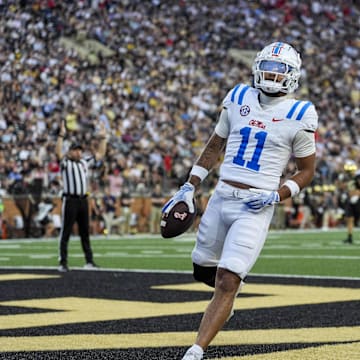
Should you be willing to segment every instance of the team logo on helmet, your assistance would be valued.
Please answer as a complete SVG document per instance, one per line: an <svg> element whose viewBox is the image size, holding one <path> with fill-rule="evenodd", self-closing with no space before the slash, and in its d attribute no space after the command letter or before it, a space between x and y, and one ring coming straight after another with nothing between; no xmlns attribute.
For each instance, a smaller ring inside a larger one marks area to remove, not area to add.
<svg viewBox="0 0 360 360"><path fill-rule="evenodd" d="M275 56L279 56L281 52L281 51L284 47L284 44L280 42L273 44L274 45L272 49L272 55Z"/></svg>
<svg viewBox="0 0 360 360"><path fill-rule="evenodd" d="M245 105L241 106L240 110L240 114L241 116L245 116L249 115L250 111L250 107L248 105Z"/></svg>

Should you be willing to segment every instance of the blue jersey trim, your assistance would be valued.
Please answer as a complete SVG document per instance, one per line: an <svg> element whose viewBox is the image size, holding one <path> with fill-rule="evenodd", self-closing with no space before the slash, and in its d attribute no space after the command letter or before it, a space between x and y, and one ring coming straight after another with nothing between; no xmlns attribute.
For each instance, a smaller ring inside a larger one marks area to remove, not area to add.
<svg viewBox="0 0 360 360"><path fill-rule="evenodd" d="M303 116L306 111L312 104L309 100L305 105L304 104L296 118L297 121L301 120Z"/></svg>
<svg viewBox="0 0 360 360"><path fill-rule="evenodd" d="M233 90L231 96L231 102L234 102L236 93L238 89L241 85L242 84L238 84Z"/></svg>
<svg viewBox="0 0 360 360"><path fill-rule="evenodd" d="M286 118L291 119L291 118L293 115L296 109L302 101L298 100L299 101L295 102L287 115Z"/></svg>
<svg viewBox="0 0 360 360"><path fill-rule="evenodd" d="M238 105L242 105L242 104L244 97L245 93L249 90L250 86L248 85L247 85L241 90L238 101Z"/></svg>

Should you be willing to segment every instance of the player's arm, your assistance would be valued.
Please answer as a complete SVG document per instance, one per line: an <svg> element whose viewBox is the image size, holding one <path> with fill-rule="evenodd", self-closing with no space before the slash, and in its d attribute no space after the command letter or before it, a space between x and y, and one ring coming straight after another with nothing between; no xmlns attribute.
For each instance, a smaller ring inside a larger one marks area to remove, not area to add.
<svg viewBox="0 0 360 360"><path fill-rule="evenodd" d="M295 195L311 183L315 173L315 152L311 155L303 158L296 158L295 160L298 171L288 180L283 184L278 191L280 197L280 201L281 201ZM294 189L292 192L292 185L294 185ZM296 186L299 186L297 191Z"/></svg>
<svg viewBox="0 0 360 360"><path fill-rule="evenodd" d="M195 186L199 185L206 177L208 173L216 164L223 150L226 143L229 132L230 125L229 127L228 113L225 107L221 111L218 122L214 131L206 145L201 154L195 163L190 173L189 182Z"/></svg>
<svg viewBox="0 0 360 360"><path fill-rule="evenodd" d="M219 158L219 157L223 150L227 139L221 137L214 131L206 145L201 154L195 163L191 173L188 181L195 186L199 185L203 179L193 171L196 167L205 169L204 175L208 173L216 164Z"/></svg>
<svg viewBox="0 0 360 360"><path fill-rule="evenodd" d="M188 180L185 184L181 186L179 191L166 203L162 209L163 214L168 214L173 207L179 202L183 201L189 206L190 213L194 212L193 198L194 198L195 187L201 183L206 177L208 173L217 162L220 155L224 147L229 129L227 110L224 108L220 114L219 121L214 131L203 150L201 154L190 171L190 175Z"/></svg>
<svg viewBox="0 0 360 360"><path fill-rule="evenodd" d="M315 173L315 152L316 152L314 131L308 129L306 130L300 130L296 135L293 144L293 151L297 168L297 172L281 186L278 192L281 200L297 195L300 191L311 183Z"/></svg>

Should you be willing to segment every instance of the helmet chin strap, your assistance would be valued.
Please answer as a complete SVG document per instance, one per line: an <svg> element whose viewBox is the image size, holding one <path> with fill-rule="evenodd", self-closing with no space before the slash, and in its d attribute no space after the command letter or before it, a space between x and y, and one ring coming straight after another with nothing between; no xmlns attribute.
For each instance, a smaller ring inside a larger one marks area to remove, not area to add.
<svg viewBox="0 0 360 360"><path fill-rule="evenodd" d="M278 91L280 92L272 93L266 92L266 91L261 88L260 87L261 92L263 92L266 96L273 97L278 97L285 96L288 94Z"/></svg>
<svg viewBox="0 0 360 360"><path fill-rule="evenodd" d="M283 96L288 95L286 94L281 93L273 94L275 93L270 94L266 94L266 92L262 91L260 91L258 96L259 102L262 107L265 106L273 106L283 101Z"/></svg>

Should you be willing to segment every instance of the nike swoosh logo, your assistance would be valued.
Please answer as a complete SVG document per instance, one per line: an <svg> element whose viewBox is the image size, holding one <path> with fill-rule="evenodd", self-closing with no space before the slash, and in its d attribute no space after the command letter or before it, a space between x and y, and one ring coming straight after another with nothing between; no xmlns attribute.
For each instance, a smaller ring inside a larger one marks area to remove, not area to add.
<svg viewBox="0 0 360 360"><path fill-rule="evenodd" d="M284 120L285 119L280 119L272 118L272 122L279 122Z"/></svg>

